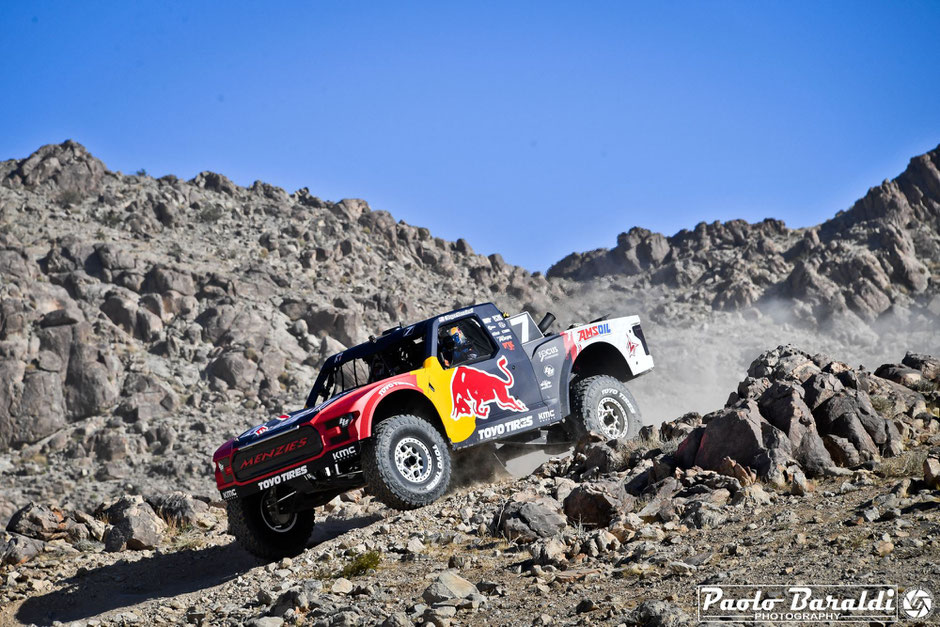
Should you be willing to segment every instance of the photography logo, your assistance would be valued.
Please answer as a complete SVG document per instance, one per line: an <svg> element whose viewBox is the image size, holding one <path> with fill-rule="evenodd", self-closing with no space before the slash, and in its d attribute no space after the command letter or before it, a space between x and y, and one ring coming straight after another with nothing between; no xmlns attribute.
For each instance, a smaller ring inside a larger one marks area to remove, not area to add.
<svg viewBox="0 0 940 627"><path fill-rule="evenodd" d="M913 588L906 591L902 599L901 605L902 613L907 617L911 619L921 619L926 617L932 612L932 596L930 592L921 588Z"/></svg>
<svg viewBox="0 0 940 627"><path fill-rule="evenodd" d="M927 615L932 600L929 594L921 589L911 591L901 600L894 585L788 584L766 584L762 585L698 585L698 616L700 622L729 621L741 622L814 623L866 622L895 623L901 617L921 618ZM905 608L909 597L913 614L905 610L899 614L899 605Z"/></svg>

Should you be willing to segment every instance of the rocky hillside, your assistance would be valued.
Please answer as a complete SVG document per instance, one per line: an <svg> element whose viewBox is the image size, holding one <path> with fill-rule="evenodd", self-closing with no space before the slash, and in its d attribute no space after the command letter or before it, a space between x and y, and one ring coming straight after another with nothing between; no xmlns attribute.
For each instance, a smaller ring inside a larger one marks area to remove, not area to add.
<svg viewBox="0 0 940 627"><path fill-rule="evenodd" d="M936 575L937 361L914 354L872 372L848 364L890 362L903 346L938 354L938 153L917 158L902 176L869 192L856 206L819 227L794 231L775 221L705 225L669 238L634 230L613 250L568 257L546 277L473 252L467 241L447 242L357 200L323 201L303 189L292 193L261 182L243 188L209 171L189 181L112 172L77 143L67 142L0 165L0 523L9 530L0 540L0 624L99 619L105 623L282 624L434 623L607 622L682 624L694 613L684 592L693 581L808 572L836 558L847 582L876 568L898 582ZM272 414L300 406L324 357L391 325L487 299L507 310L555 311L562 325L606 314L641 314L658 368L632 385L648 423L644 441L626 448L585 440L573 455L544 465L531 478L459 487L435 506L406 515L387 510L366 494L352 493L326 506L310 547L296 559L261 566L232 544L208 465L216 445ZM812 354L793 349L764 350L787 341L814 348Z"/></svg>
<svg viewBox="0 0 940 627"><path fill-rule="evenodd" d="M322 626L376 624L400 627L419 625L693 625L696 584L802 581L845 584L894 583L902 590L938 581L940 513L940 360L913 353L872 373L819 354L781 346L757 357L722 409L705 415L693 414L644 430L640 439L625 445L588 435L571 454L547 462L528 478L458 487L436 504L413 512L392 512L357 490L327 504L307 548L296 557L263 565L232 544L221 502L180 493L111 498L88 512L32 502L15 514L0 542L0 624L69 622L99 625L160 624L244 624L261 627L301 624Z"/></svg>
<svg viewBox="0 0 940 627"><path fill-rule="evenodd" d="M394 324L472 302L492 300L505 310L555 311L562 325L606 314L640 313L658 365L654 373L631 384L649 423L721 406L737 372L766 346L788 341L845 356L850 362L883 363L899 345L940 353L937 308L937 152L916 158L902 176L873 190L849 211L816 228L792 232L776 221L703 225L668 238L635 229L621 236L618 249L572 256L555 266L550 279L507 264L497 255L479 256L466 241L447 242L357 200L323 201L303 189L292 193L258 181L246 189L213 172L203 172L190 181L111 172L77 143L66 142L0 165L0 471L0 522L32 499L87 509L109 496L159 489L212 494L207 461L216 444L275 413L300 406L324 356Z"/></svg>
<svg viewBox="0 0 940 627"><path fill-rule="evenodd" d="M848 363L874 366L890 359L897 347L911 346L927 352L940 353L940 191L940 149L912 159L905 173L872 189L849 210L816 227L791 230L778 220L701 224L670 237L635 228L619 236L616 248L569 255L549 270L550 281L565 281L570 303L577 303L579 314L588 318L608 312L639 311L656 358L656 374L632 384L645 414L652 422L667 420L686 412L714 409L724 403L723 391L734 384L734 373L747 366L763 348L787 342L841 355Z"/></svg>
<svg viewBox="0 0 940 627"><path fill-rule="evenodd" d="M28 499L60 495L64 502L87 505L103 494L123 492L127 485L178 487L207 494L208 461L216 445L276 412L301 405L324 357L383 329L471 302L493 300L507 310L542 310L563 296L561 287L504 262L499 255L479 256L462 240L450 243L371 208L362 200L323 201L303 189L291 194L260 181L245 189L216 173L204 172L191 181L112 172L77 143L45 146L27 158L0 163L0 449L11 449L0 468L19 477L0 488L0 521Z"/></svg>
<svg viewBox="0 0 940 627"><path fill-rule="evenodd" d="M669 237L637 227L617 237L617 247L569 255L549 269L548 276L586 281L611 276L624 291L663 286L682 294L680 301L717 310L742 310L753 306L778 313L782 302L789 315L802 322L830 328L834 325L873 323L885 316L936 322L940 309L940 147L914 159L900 176L868 191L852 208L815 227L789 230L782 221L770 218L754 225L741 220L698 224L693 230L683 230Z"/></svg>

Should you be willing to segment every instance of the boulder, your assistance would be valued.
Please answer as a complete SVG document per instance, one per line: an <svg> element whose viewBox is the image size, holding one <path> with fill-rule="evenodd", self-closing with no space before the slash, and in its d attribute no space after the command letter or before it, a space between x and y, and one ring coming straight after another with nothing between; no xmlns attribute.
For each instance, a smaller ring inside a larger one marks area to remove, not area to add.
<svg viewBox="0 0 940 627"><path fill-rule="evenodd" d="M115 293L111 293L107 297L100 309L112 322L126 333L132 337L136 335L138 306L137 303L128 298Z"/></svg>
<svg viewBox="0 0 940 627"><path fill-rule="evenodd" d="M864 380L867 387L866 391L870 398L877 398L879 402L878 413L884 417L889 419L903 415L912 417L927 410L926 399L923 394L893 381L879 377L865 375Z"/></svg>
<svg viewBox="0 0 940 627"><path fill-rule="evenodd" d="M722 461L716 471L721 474L735 479L744 487L754 484L757 480L756 473L752 470L740 464L727 456Z"/></svg>
<svg viewBox="0 0 940 627"><path fill-rule="evenodd" d="M814 414L819 432L824 435L832 435L847 439L858 453L863 461L873 459L878 456L878 448L864 427L859 417L860 410L856 399L845 393L832 398L819 407Z"/></svg>
<svg viewBox="0 0 940 627"><path fill-rule="evenodd" d="M707 501L692 501L685 507L682 522L686 525L700 529L707 529L716 528L724 524L727 520L728 516L723 510L721 506Z"/></svg>
<svg viewBox="0 0 940 627"><path fill-rule="evenodd" d="M529 546L529 551L533 558L537 563L542 565L549 564L557 565L565 562L567 558L566 554L568 549L567 545L558 538L551 538L538 541Z"/></svg>
<svg viewBox="0 0 940 627"><path fill-rule="evenodd" d="M924 375L920 370L909 367L905 365L893 364L883 364L873 373L877 376L910 388L924 381Z"/></svg>
<svg viewBox="0 0 940 627"><path fill-rule="evenodd" d="M106 172L104 164L87 152L83 146L71 140L58 144L51 144L43 146L27 158L18 162L16 168L4 179L3 184L8 187L33 189L40 186L75 193L79 199L97 191Z"/></svg>
<svg viewBox="0 0 940 627"><path fill-rule="evenodd" d="M175 393L155 376L150 374L132 372L125 377L121 392L122 400L115 412L130 421L147 420L166 415L176 410L179 404Z"/></svg>
<svg viewBox="0 0 940 627"><path fill-rule="evenodd" d="M18 402L12 408L12 413L17 417L11 434L13 443L33 443L66 426L66 405L61 376L56 372L51 372L40 369L27 372L23 378L22 391Z"/></svg>
<svg viewBox="0 0 940 627"><path fill-rule="evenodd" d="M0 534L0 566L4 566L8 565L15 566L26 562L42 552L43 548L43 542L28 537L13 533L4 532Z"/></svg>
<svg viewBox="0 0 940 627"><path fill-rule="evenodd" d="M788 476L787 468L796 463L793 456L794 451L790 440L784 432L765 421L761 426L761 433L762 447L753 460L751 465L756 471L760 478L781 485L786 483Z"/></svg>
<svg viewBox="0 0 940 627"><path fill-rule="evenodd" d="M166 294L169 292L174 292L183 296L192 296L196 294L195 285L192 276L187 272L175 270L162 265L158 265L153 268L146 274L143 287L143 292L152 292L160 294Z"/></svg>
<svg viewBox="0 0 940 627"><path fill-rule="evenodd" d="M180 491L172 492L174 493L150 496L146 499L156 513L165 521L172 521L181 526L192 526L196 525L209 526L215 521L209 512L209 506L204 502Z"/></svg>
<svg viewBox="0 0 940 627"><path fill-rule="evenodd" d="M240 188L224 175L209 171L203 171L196 175L191 182L198 187L214 192L230 196L234 196Z"/></svg>
<svg viewBox="0 0 940 627"><path fill-rule="evenodd" d="M78 308L74 306L74 301L70 301L71 307L57 309L43 315L40 321L40 327L45 328L57 326L70 325L84 320L84 316Z"/></svg>
<svg viewBox="0 0 940 627"><path fill-rule="evenodd" d="M648 627L684 627L696 624L693 618L675 604L665 601L645 600L628 615L628 624L641 625Z"/></svg>
<svg viewBox="0 0 940 627"><path fill-rule="evenodd" d="M903 365L916 370L920 372L924 378L933 381L940 381L940 359L934 357L929 355L908 352L902 361Z"/></svg>
<svg viewBox="0 0 940 627"><path fill-rule="evenodd" d="M439 603L453 599L467 599L474 595L480 595L479 591L475 585L460 576L452 570L448 570L440 573L436 578L431 585L426 588L422 594L422 598L429 604Z"/></svg>
<svg viewBox="0 0 940 627"><path fill-rule="evenodd" d="M780 346L759 356L750 366L747 373L752 378L767 378L773 380L789 380L803 383L816 373L820 372L820 368L809 354L792 346Z"/></svg>
<svg viewBox="0 0 940 627"><path fill-rule="evenodd" d="M127 435L122 431L114 429L102 430L95 434L93 441L93 448L96 458L103 461L118 461L126 459L131 449L131 445Z"/></svg>
<svg viewBox="0 0 940 627"><path fill-rule="evenodd" d="M746 466L754 467L754 459L762 449L762 419L756 403L752 401L741 401L737 406L722 410L708 422L702 435L700 444L695 455L694 465L707 469L717 469L726 457L730 458Z"/></svg>
<svg viewBox="0 0 940 627"><path fill-rule="evenodd" d="M618 515L632 511L636 502L636 498L628 494L621 482L608 480L599 480L584 483L574 488L564 501L564 511L570 523L576 525L580 524L592 527L607 527Z"/></svg>
<svg viewBox="0 0 940 627"><path fill-rule="evenodd" d="M804 401L811 411L815 411L818 407L837 394L841 393L845 389L841 381L834 374L822 372L814 375L809 378L803 383L804 395Z"/></svg>
<svg viewBox="0 0 940 627"><path fill-rule="evenodd" d="M923 465L924 482L930 487L934 489L940 490L940 459L934 458L926 458Z"/></svg>
<svg viewBox="0 0 940 627"><path fill-rule="evenodd" d="M531 542L539 538L548 538L556 536L567 526L567 520L564 516L544 505L532 502L511 502L498 516L497 527L507 538L521 542Z"/></svg>
<svg viewBox="0 0 940 627"><path fill-rule="evenodd" d="M586 473L592 470L599 474L605 474L615 469L617 462L617 452L606 442L593 442L581 447L576 447L576 452L580 448L580 452L584 455L583 468L583 472Z"/></svg>
<svg viewBox="0 0 940 627"><path fill-rule="evenodd" d="M702 415L696 412L690 412L672 421L666 422L658 426L659 439L664 442L676 440L680 440L688 436L693 430L701 425L703 420Z"/></svg>
<svg viewBox="0 0 940 627"><path fill-rule="evenodd" d="M80 524L66 516L62 511L57 508L36 504L31 502L16 512L11 518L7 526L7 530L27 537L48 542L57 539L79 538L88 534Z"/></svg>
<svg viewBox="0 0 940 627"><path fill-rule="evenodd" d="M674 455L677 465L681 468L690 468L695 465L695 460L704 433L706 428L705 426L698 426L691 431L679 445Z"/></svg>
<svg viewBox="0 0 940 627"><path fill-rule="evenodd" d="M116 386L112 382L109 370L99 359L98 353L92 346L73 345L72 353L67 370L66 385L66 398L67 414L72 421L101 413L112 406L117 399L118 393Z"/></svg>
<svg viewBox="0 0 940 627"><path fill-rule="evenodd" d="M103 514L112 526L105 539L106 549L110 551L120 551L125 547L131 550L142 550L155 548L161 541L166 528L166 523L156 514L151 506L143 500L140 495L122 497L109 507L103 510Z"/></svg>
<svg viewBox="0 0 940 627"><path fill-rule="evenodd" d="M848 439L828 434L823 436L823 442L832 459L838 466L850 468L859 465L862 461L858 451Z"/></svg>
<svg viewBox="0 0 940 627"><path fill-rule="evenodd" d="M206 372L210 379L224 383L225 387L243 390L251 389L258 369L256 363L245 356L244 352L238 350L226 351L209 365Z"/></svg>
<svg viewBox="0 0 940 627"><path fill-rule="evenodd" d="M786 434L792 446L793 456L810 476L821 476L827 468L834 464L816 429L815 421L810 409L804 401L804 387L794 382L776 382L760 396L759 406L761 415L774 426ZM813 375L814 378L824 375Z"/></svg>
<svg viewBox="0 0 940 627"><path fill-rule="evenodd" d="M238 343L244 344L260 349L270 327L268 323L255 312L243 305L221 305L217 307L211 307L202 312L196 319L197 323L202 326L204 339L218 346L227 346Z"/></svg>
<svg viewBox="0 0 940 627"><path fill-rule="evenodd" d="M311 333L333 337L346 346L352 346L366 339L361 315L355 310L345 310L334 307L310 307L302 315Z"/></svg>

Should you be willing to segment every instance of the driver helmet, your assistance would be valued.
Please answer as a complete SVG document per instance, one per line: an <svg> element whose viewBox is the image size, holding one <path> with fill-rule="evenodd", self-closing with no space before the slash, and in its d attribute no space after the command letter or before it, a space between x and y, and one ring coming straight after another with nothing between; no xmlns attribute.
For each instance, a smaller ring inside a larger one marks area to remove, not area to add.
<svg viewBox="0 0 940 627"><path fill-rule="evenodd" d="M452 351L456 351L462 348L466 343L466 338L459 327L455 326L447 331L444 340L444 344L447 349Z"/></svg>

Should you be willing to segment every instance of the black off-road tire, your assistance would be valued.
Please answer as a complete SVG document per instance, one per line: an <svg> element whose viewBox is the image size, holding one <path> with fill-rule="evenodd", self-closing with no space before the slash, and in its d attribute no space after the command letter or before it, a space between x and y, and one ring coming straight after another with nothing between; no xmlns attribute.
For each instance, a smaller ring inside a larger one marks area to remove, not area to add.
<svg viewBox="0 0 940 627"><path fill-rule="evenodd" d="M640 411L634 397L622 382L608 375L597 375L574 381L571 387L571 415L568 420L571 433L575 438L579 438L589 432L595 432L608 439L629 440L637 436L642 426Z"/></svg>
<svg viewBox="0 0 940 627"><path fill-rule="evenodd" d="M256 556L268 560L272 560L295 555L303 551L315 525L313 510L297 512L290 515L289 520L281 525L281 531L271 526L262 512L262 501L274 488L245 498L227 501L226 504L230 531L242 547Z"/></svg>
<svg viewBox="0 0 940 627"><path fill-rule="evenodd" d="M444 438L435 427L418 416L403 414L388 418L375 425L371 438L363 441L362 454L363 472L371 493L378 499L390 507L401 510L415 509L432 503L445 493L450 484L452 465L450 451Z"/></svg>

